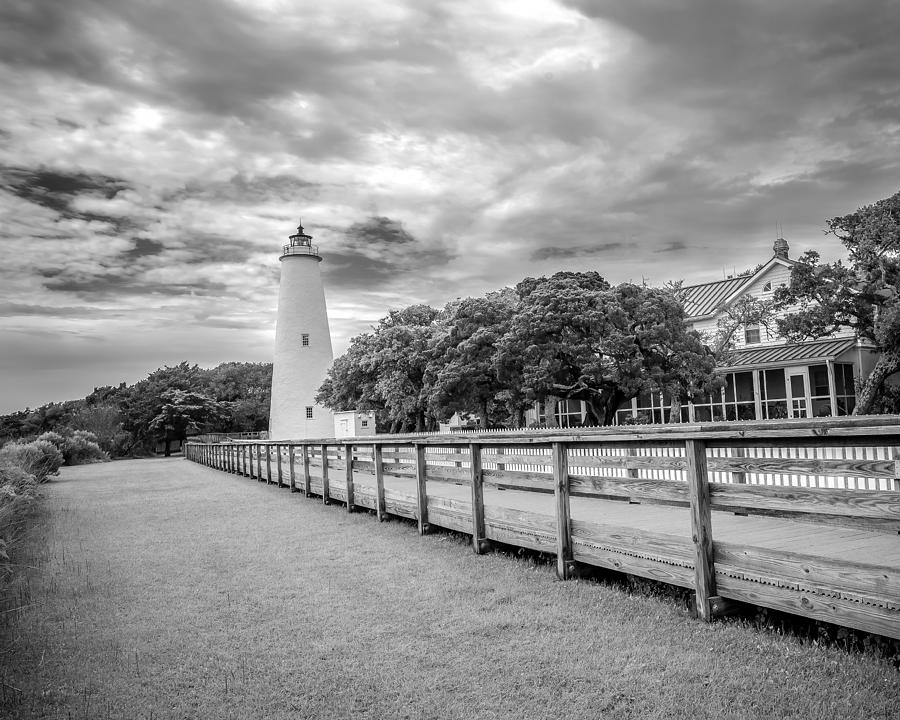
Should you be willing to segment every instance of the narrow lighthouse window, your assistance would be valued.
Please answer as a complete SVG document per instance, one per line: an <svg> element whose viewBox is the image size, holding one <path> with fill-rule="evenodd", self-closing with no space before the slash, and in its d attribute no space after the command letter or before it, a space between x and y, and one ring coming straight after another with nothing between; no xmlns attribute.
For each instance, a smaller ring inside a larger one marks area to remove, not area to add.
<svg viewBox="0 0 900 720"><path fill-rule="evenodd" d="M306 406L306 418L308 419L312 419L313 417L313 407L311 406Z"/></svg>
<svg viewBox="0 0 900 720"><path fill-rule="evenodd" d="M305 333L304 332L301 336L301 345L305 347L310 345L309 344L309 334Z"/></svg>

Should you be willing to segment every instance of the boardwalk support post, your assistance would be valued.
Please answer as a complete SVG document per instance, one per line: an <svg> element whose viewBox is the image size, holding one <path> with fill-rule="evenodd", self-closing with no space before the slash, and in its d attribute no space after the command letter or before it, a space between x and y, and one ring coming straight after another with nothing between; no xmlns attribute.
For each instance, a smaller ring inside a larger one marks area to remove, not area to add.
<svg viewBox="0 0 900 720"><path fill-rule="evenodd" d="M328 466L328 446L323 444L321 447L322 475L323 495L323 504L328 505L330 504L330 492Z"/></svg>
<svg viewBox="0 0 900 720"><path fill-rule="evenodd" d="M276 451L277 480L277 484L279 488L284 487L283 477L282 462L282 445L278 443L275 447Z"/></svg>
<svg viewBox="0 0 900 720"><path fill-rule="evenodd" d="M290 492L294 493L297 491L296 486L296 475L294 451L295 446L291 444L288 444L289 464L289 482Z"/></svg>
<svg viewBox="0 0 900 720"><path fill-rule="evenodd" d="M483 492L483 478L481 458L481 446L476 443L470 443L469 447L470 453L470 469L472 513L472 546L475 554L483 554L488 548L488 542L485 538L485 526Z"/></svg>
<svg viewBox="0 0 900 720"><path fill-rule="evenodd" d="M686 472L691 516L692 538L695 549L695 587L697 614L703 621L712 620L711 599L717 596L715 579L710 502L705 443L700 440L687 439L685 443Z"/></svg>
<svg viewBox="0 0 900 720"><path fill-rule="evenodd" d="M383 471L383 465L382 446L379 444L373 444L373 457L376 486L376 515L379 522L382 522L385 518L385 493Z"/></svg>
<svg viewBox="0 0 900 720"><path fill-rule="evenodd" d="M353 471L353 444L344 444L345 465L346 491L347 513L353 512L355 490L354 486Z"/></svg>
<svg viewBox="0 0 900 720"><path fill-rule="evenodd" d="M557 539L556 543L557 557L557 577L563 581L570 578L574 569L573 549L571 535L569 481L567 445L561 442L553 442L552 447L553 477L554 475L557 528Z"/></svg>
<svg viewBox="0 0 900 720"><path fill-rule="evenodd" d="M301 446L302 452L301 458L303 471L303 488L304 496L308 498L311 493L310 457L310 446L305 444Z"/></svg>
<svg viewBox="0 0 900 720"><path fill-rule="evenodd" d="M424 535L429 531L428 520L426 485L426 469L425 446L422 444L415 444L416 460L416 490L418 530L420 535Z"/></svg>

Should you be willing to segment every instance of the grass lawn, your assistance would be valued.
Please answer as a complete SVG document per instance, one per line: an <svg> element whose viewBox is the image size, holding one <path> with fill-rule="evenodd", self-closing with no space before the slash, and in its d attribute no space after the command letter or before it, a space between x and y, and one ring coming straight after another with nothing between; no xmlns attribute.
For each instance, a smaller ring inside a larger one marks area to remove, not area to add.
<svg viewBox="0 0 900 720"><path fill-rule="evenodd" d="M249 480L173 458L66 468L43 492L45 499L0 623L0 717L107 718L566 718L897 718L900 711L900 674L889 661L732 622L700 623L675 599L633 594L618 586L585 581L556 581L552 566L503 554L474 555L463 537L439 533L420 538L410 522L385 522Z"/></svg>

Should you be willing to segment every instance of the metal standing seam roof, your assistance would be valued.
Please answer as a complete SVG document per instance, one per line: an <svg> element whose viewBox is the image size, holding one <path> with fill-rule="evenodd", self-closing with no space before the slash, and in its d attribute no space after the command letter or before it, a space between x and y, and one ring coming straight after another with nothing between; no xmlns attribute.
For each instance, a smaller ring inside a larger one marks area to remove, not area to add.
<svg viewBox="0 0 900 720"><path fill-rule="evenodd" d="M815 361L832 360L857 344L855 338L838 338L785 344L770 346L756 346L735 351L732 362L724 369L728 370L743 369L765 365L788 364Z"/></svg>
<svg viewBox="0 0 900 720"><path fill-rule="evenodd" d="M745 275L704 284L683 287L684 297L684 305L687 316L693 318L713 314L720 305L741 286L751 279L752 275Z"/></svg>

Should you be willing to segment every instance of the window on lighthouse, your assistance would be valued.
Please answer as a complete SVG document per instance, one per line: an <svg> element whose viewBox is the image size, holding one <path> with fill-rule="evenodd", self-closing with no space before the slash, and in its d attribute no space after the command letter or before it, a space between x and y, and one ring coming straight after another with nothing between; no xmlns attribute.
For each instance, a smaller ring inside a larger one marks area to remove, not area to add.
<svg viewBox="0 0 900 720"><path fill-rule="evenodd" d="M301 336L301 345L305 347L309 346L309 334L305 333L304 332Z"/></svg>
<svg viewBox="0 0 900 720"><path fill-rule="evenodd" d="M313 407L311 406L306 406L305 411L306 409L306 418L308 419L312 419L313 417Z"/></svg>

